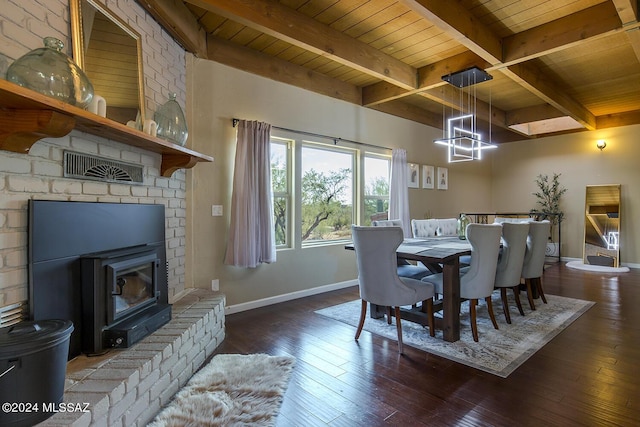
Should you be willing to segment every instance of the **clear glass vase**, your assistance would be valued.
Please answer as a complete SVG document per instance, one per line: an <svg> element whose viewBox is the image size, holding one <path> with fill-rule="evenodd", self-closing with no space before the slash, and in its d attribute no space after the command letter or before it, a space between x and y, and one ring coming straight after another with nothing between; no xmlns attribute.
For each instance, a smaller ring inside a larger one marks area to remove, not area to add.
<svg viewBox="0 0 640 427"><path fill-rule="evenodd" d="M186 120L182 110L176 99L176 93L171 93L167 102L158 108L154 115L154 120L157 125L157 136L168 141L184 146L188 137L188 132Z"/></svg>
<svg viewBox="0 0 640 427"><path fill-rule="evenodd" d="M7 71L7 80L45 95L82 108L87 107L93 98L94 88L86 75L78 65L68 56L61 52L65 44L53 37L45 37L44 42L45 47L35 49L14 61Z"/></svg>
<svg viewBox="0 0 640 427"><path fill-rule="evenodd" d="M457 222L458 234L459 239L464 240L466 240L466 229L470 222L470 221L467 216L463 213L461 213L459 218Z"/></svg>

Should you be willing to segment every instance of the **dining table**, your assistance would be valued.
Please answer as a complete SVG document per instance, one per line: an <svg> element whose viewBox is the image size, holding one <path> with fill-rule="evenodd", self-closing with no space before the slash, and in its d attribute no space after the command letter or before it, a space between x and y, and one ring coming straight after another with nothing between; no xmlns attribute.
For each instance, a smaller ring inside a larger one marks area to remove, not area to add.
<svg viewBox="0 0 640 427"><path fill-rule="evenodd" d="M442 320L437 322L436 326L443 329L443 340L453 342L460 340L460 320L459 316L460 296L460 256L471 255L471 246L469 242L455 237L430 237L428 238L405 238L396 250L397 258L402 259L419 261L433 272L442 272L443 295L441 300L436 302L436 308L442 309ZM425 312L420 308L401 309L401 318L426 325L428 320ZM379 317L384 314L384 307L372 307L372 317ZM346 244L345 249L354 250L353 244ZM423 280L428 281L428 276Z"/></svg>

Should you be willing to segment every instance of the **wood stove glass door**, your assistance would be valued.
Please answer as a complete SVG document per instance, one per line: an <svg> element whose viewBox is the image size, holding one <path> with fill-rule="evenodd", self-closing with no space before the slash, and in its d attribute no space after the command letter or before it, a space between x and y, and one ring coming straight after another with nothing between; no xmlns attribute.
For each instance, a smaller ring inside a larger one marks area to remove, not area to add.
<svg viewBox="0 0 640 427"><path fill-rule="evenodd" d="M156 302L157 267L159 262L154 254L109 265L107 286L111 287L110 291L107 296L108 300L108 308L107 312L108 324L111 324L146 306Z"/></svg>

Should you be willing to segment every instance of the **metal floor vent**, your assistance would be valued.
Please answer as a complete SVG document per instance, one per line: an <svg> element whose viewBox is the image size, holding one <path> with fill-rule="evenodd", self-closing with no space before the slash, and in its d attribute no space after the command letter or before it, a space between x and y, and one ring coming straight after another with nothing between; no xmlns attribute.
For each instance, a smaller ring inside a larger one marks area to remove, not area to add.
<svg viewBox="0 0 640 427"><path fill-rule="evenodd" d="M64 176L66 177L86 179L110 182L143 183L143 166L99 157L87 154L68 151L64 151Z"/></svg>

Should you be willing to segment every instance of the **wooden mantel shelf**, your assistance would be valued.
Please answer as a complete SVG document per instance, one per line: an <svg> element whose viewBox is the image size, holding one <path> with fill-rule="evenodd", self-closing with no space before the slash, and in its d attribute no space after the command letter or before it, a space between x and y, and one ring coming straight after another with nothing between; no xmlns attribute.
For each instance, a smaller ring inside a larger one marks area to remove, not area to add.
<svg viewBox="0 0 640 427"><path fill-rule="evenodd" d="M0 149L21 153L28 153L33 144L44 137L63 137L74 129L158 153L162 154L161 175L169 178L177 169L194 167L198 162L213 162L212 157L152 136L109 119L105 118L39 93L4 80L0 78Z"/></svg>

